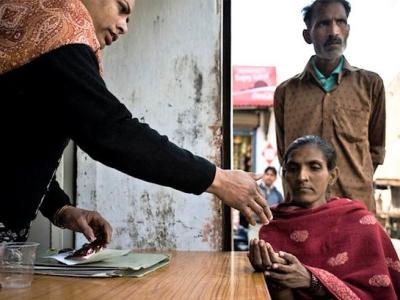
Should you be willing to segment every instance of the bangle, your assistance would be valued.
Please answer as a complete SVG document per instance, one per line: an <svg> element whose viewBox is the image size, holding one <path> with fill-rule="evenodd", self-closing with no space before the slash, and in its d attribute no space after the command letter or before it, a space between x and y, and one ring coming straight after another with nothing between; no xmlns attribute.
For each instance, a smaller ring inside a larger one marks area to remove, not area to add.
<svg viewBox="0 0 400 300"><path fill-rule="evenodd" d="M71 205L65 204L67 205L65 205L58 209L54 215L53 222L56 226L61 228L65 228L63 223L60 217L63 211Z"/></svg>
<svg viewBox="0 0 400 300"><path fill-rule="evenodd" d="M323 288L322 284L321 283L316 276L312 273L311 272L311 277L309 290L311 294L316 295L320 294L322 292Z"/></svg>

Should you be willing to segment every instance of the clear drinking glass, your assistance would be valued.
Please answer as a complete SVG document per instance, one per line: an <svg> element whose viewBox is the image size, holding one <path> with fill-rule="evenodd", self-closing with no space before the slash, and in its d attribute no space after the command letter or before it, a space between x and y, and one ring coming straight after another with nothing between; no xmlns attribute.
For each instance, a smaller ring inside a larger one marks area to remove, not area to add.
<svg viewBox="0 0 400 300"><path fill-rule="evenodd" d="M0 284L2 288L23 288L30 287L33 278L34 266L36 255L36 250L39 244L34 242L11 242L9 243L4 243L0 244Z"/></svg>

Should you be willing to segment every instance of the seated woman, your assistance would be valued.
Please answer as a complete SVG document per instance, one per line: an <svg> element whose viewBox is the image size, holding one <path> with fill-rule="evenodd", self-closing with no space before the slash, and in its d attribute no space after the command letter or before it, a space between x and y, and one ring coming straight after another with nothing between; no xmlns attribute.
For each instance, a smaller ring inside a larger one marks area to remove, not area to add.
<svg viewBox="0 0 400 300"><path fill-rule="evenodd" d="M269 225L264 225L259 232L260 240L255 239L250 242L249 259L255 269L264 272L272 299L314 299L319 297L323 299L400 299L400 262L389 237L374 217L360 201L341 198L328 198L329 186L333 184L338 177L339 171L336 165L336 154L332 147L318 136L304 136L294 141L286 151L283 164L283 176L288 186L290 198L287 202L272 208L274 219Z"/></svg>

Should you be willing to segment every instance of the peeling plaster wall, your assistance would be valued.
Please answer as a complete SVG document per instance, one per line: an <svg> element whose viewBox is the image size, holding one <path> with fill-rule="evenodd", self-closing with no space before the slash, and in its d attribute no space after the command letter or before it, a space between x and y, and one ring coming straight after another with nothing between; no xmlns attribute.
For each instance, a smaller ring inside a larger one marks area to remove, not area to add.
<svg viewBox="0 0 400 300"><path fill-rule="evenodd" d="M221 143L220 86L221 0L136 0L136 7L129 23L129 33L109 49L105 50L105 80L109 89L130 109L133 115L168 137L176 144L219 164ZM220 202L207 193L200 196L191 195L131 178L121 173L93 161L83 151L78 151L77 198L78 206L99 211L111 224L114 230L111 247L122 247L191 250L222 250L222 230ZM77 246L86 241L81 234L77 236Z"/></svg>

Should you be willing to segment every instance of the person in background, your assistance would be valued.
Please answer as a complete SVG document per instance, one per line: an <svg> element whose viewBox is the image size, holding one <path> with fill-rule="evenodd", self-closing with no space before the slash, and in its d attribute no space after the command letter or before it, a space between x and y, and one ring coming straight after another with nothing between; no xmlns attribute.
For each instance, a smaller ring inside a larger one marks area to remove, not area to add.
<svg viewBox="0 0 400 300"><path fill-rule="evenodd" d="M285 202L271 208L275 218L269 224L262 227L259 233L259 239L250 240L249 259L256 271L264 272L269 291L273 299L335 299L370 300L377 299L394 300L400 298L400 261L388 235L380 224L361 201L335 197L331 198L327 197L327 191L339 177L339 170L336 164L336 153L332 146L317 136L305 136L297 139L289 145L283 158L283 177L287 185L289 198Z"/></svg>
<svg viewBox="0 0 400 300"><path fill-rule="evenodd" d="M264 193L265 200L270 208L283 202L283 197L281 193L277 189L274 185L277 177L277 171L275 167L269 166L264 171L263 176L259 185L260 190ZM248 237L247 244L248 244L250 240L257 237L262 224L258 218L256 218L256 225L254 226L250 224L248 225L248 229L247 233Z"/></svg>
<svg viewBox="0 0 400 300"><path fill-rule="evenodd" d="M0 241L25 241L28 235L31 221L35 218L39 210L55 224L84 234L90 242L100 238L105 245L111 241L112 227L99 213L74 207L59 185L54 175L63 152L70 139L97 161L139 179L173 188L188 193L199 194L206 192L214 194L226 204L238 209L255 225L254 212L265 222L272 218L270 211L257 187L257 176L242 171L224 170L205 159L177 146L144 123L133 117L124 105L108 90L102 77L102 49L116 41L120 36L127 33L129 17L134 7L134 0L1 0L0 5L0 85L2 103L1 118L2 154L0 159L4 176L1 184Z"/></svg>
<svg viewBox="0 0 400 300"><path fill-rule="evenodd" d="M351 8L349 2L345 0L317 0L303 9L306 28L302 31L305 42L313 45L315 53L309 60L303 72L285 81L278 86L274 95L274 110L276 122L276 129L278 156L282 165L283 155L289 144L297 138L308 134L319 135L331 144L335 148L338 158L338 166L341 171L341 175L335 185L330 188L331 195L361 200L365 203L370 211L375 211L375 205L373 185L373 174L378 165L383 163L385 151L385 92L383 82L379 75L373 72L351 66L343 55L347 42L350 30L350 26L347 21Z"/></svg>
<svg viewBox="0 0 400 300"><path fill-rule="evenodd" d="M264 176L263 174L262 180L259 184L259 186L264 195L264 196L270 207L274 205L276 205L283 202L283 198L282 194L278 191L274 184L277 178L277 171L275 167L269 166L264 171Z"/></svg>

